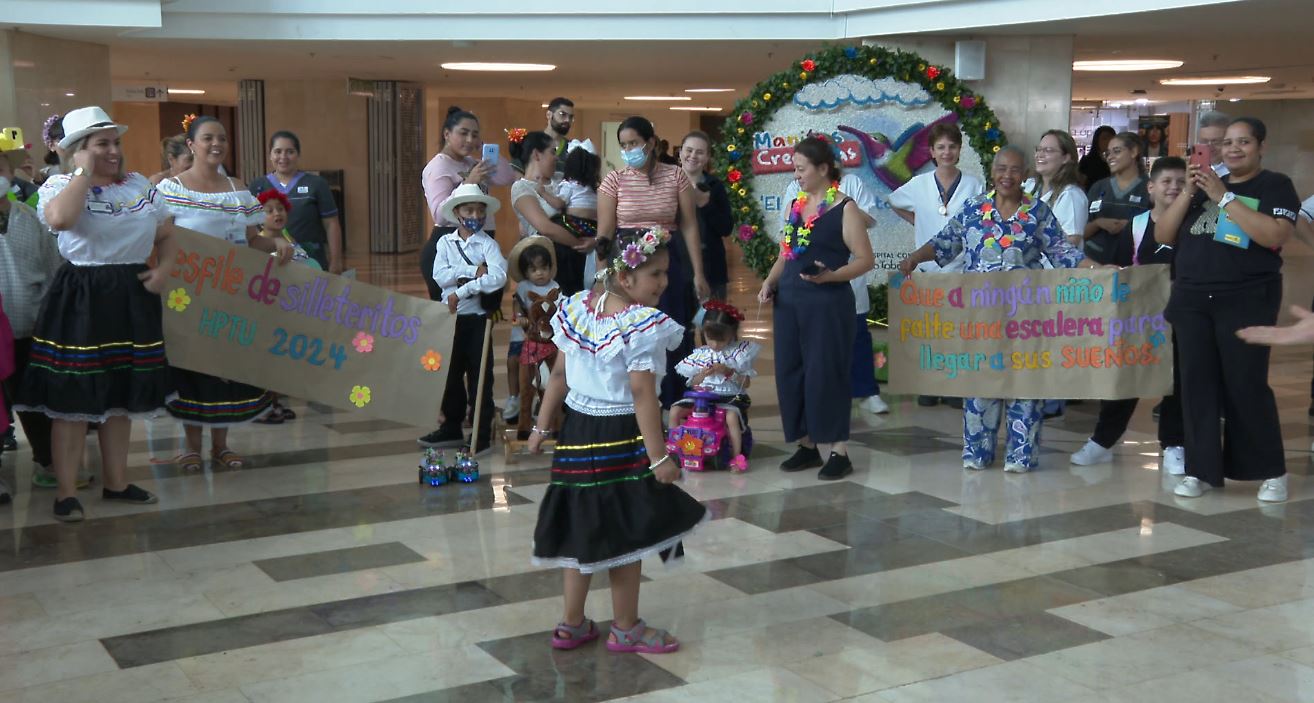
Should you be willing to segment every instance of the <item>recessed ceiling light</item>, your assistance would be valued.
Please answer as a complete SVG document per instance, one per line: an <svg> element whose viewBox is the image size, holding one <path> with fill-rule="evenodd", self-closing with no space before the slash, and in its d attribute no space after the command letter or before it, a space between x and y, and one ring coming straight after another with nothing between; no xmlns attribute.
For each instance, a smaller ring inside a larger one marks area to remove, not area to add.
<svg viewBox="0 0 1314 703"><path fill-rule="evenodd" d="M1241 101L1241 98L1231 98L1230 97L1229 102L1237 102Z"/></svg>
<svg viewBox="0 0 1314 703"><path fill-rule="evenodd" d="M734 92L734 89L730 88L697 88L693 89L687 89L683 92L692 93L713 93Z"/></svg>
<svg viewBox="0 0 1314 703"><path fill-rule="evenodd" d="M1074 61L1072 67L1074 71L1142 71L1171 69L1181 67L1184 62L1177 60L1147 59L1128 59L1126 60L1090 60Z"/></svg>
<svg viewBox="0 0 1314 703"><path fill-rule="evenodd" d="M66 92L65 95L67 97L74 97L77 95L73 92Z"/></svg>
<svg viewBox="0 0 1314 703"><path fill-rule="evenodd" d="M719 112L723 108L706 106L670 106L668 110L685 111L702 111Z"/></svg>
<svg viewBox="0 0 1314 703"><path fill-rule="evenodd" d="M1258 84L1270 82L1271 77L1267 76L1218 76L1220 77L1180 78L1173 78L1163 79L1159 81L1161 85L1178 86L1208 86L1242 84Z"/></svg>
<svg viewBox="0 0 1314 703"><path fill-rule="evenodd" d="M693 99L687 96L644 96L627 96L623 99L631 101L689 101Z"/></svg>
<svg viewBox="0 0 1314 703"><path fill-rule="evenodd" d="M441 67L448 70L463 71L521 72L530 71L554 71L557 66L550 64L494 62L454 62L450 63L442 63Z"/></svg>
<svg viewBox="0 0 1314 703"><path fill-rule="evenodd" d="M206 91L202 89L182 89L168 88L168 94L185 95L202 95L206 93Z"/></svg>

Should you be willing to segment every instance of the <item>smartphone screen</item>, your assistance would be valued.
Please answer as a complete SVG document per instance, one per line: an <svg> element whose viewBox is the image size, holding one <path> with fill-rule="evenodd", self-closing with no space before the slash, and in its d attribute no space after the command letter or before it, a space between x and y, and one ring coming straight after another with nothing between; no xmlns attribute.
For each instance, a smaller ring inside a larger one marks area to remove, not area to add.
<svg viewBox="0 0 1314 703"><path fill-rule="evenodd" d="M497 162L499 159L500 149L498 144L492 143L494 144L484 144L482 148L482 160L486 162Z"/></svg>
<svg viewBox="0 0 1314 703"><path fill-rule="evenodd" d="M1192 147L1189 162L1202 170L1211 168L1212 164L1212 156L1210 147L1206 144L1197 144Z"/></svg>

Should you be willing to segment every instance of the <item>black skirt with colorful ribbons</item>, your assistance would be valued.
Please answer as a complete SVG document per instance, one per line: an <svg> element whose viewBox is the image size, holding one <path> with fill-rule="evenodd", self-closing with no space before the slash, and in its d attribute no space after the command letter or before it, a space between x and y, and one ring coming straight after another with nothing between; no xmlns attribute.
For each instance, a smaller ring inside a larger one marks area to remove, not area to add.
<svg viewBox="0 0 1314 703"><path fill-rule="evenodd" d="M550 485L542 501L534 537L533 559L534 565L572 568L588 574L633 563L653 554L660 554L664 560L682 555L681 541L705 518L707 509L677 486L659 483L654 477L635 415L603 416L589 415L567 408L553 457Z"/></svg>
<svg viewBox="0 0 1314 703"><path fill-rule="evenodd" d="M139 264L77 266L67 263L59 269L42 304L33 335L30 362L18 394L16 409L43 413L53 418L74 421L101 422L113 416L148 417L161 413L174 390L163 339L160 297L147 291L137 276L148 268Z"/></svg>

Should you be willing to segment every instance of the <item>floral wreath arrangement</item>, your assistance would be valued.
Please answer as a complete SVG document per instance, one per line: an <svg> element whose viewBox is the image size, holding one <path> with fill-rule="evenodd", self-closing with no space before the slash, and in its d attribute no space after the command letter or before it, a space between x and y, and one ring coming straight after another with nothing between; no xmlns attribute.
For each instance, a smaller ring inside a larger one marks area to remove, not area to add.
<svg viewBox="0 0 1314 703"><path fill-rule="evenodd" d="M49 116L43 124L41 134L43 143L49 151L55 151L61 138L63 137L62 122L62 116L56 113Z"/></svg>
<svg viewBox="0 0 1314 703"><path fill-rule="evenodd" d="M745 318L742 312L734 306L722 301L714 300L710 300L702 305L703 309L709 312L720 312L725 314L737 322L743 322Z"/></svg>
<svg viewBox="0 0 1314 703"><path fill-rule="evenodd" d="M612 273L619 273L626 270L634 270L640 267L661 247L667 244L671 237L670 233L661 227L654 227L623 247L618 255L613 258L607 266L600 268L595 276L596 280L603 281Z"/></svg>
<svg viewBox="0 0 1314 703"><path fill-rule="evenodd" d="M877 80L887 78L920 86L945 109L957 116L959 127L988 170L989 160L1008 141L998 126L999 120L982 97L973 92L964 82L954 77L949 69L931 64L915 53L874 46L835 46L808 55L753 87L747 96L736 104L723 126L719 143L713 150L712 173L727 182L733 212L739 223L735 231L746 262L764 278L783 248L765 232L765 215L751 188L753 173L751 166L744 166L752 153L753 125L766 123L779 107L790 104L797 92L810 83L849 74ZM793 240L790 247L798 253L797 240Z"/></svg>

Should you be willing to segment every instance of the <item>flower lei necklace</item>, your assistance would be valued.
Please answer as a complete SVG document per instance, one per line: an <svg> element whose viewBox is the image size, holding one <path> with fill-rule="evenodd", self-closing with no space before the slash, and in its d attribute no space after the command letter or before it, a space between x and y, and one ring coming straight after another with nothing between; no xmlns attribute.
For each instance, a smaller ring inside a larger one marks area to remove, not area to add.
<svg viewBox="0 0 1314 703"><path fill-rule="evenodd" d="M983 242L988 249L996 246L1007 248L1016 243L1016 236L1022 234L1024 230L1023 224L1032 221L1033 217L1029 214L1035 202L1032 197L1024 193L1019 206L1014 216L1015 220L1009 228L1010 232L1005 233L1005 222L998 210L994 205L996 191L991 191L987 195L980 208L984 221L990 221L994 223L998 234L986 237Z"/></svg>
<svg viewBox="0 0 1314 703"><path fill-rule="evenodd" d="M794 260L804 253L810 245L810 236L812 228L817 219L833 204L839 191L839 182L833 182L826 191L824 201L813 215L800 225L808 197L806 192L800 191L792 203L788 220L783 229L784 236L781 243L780 255L789 260Z"/></svg>

